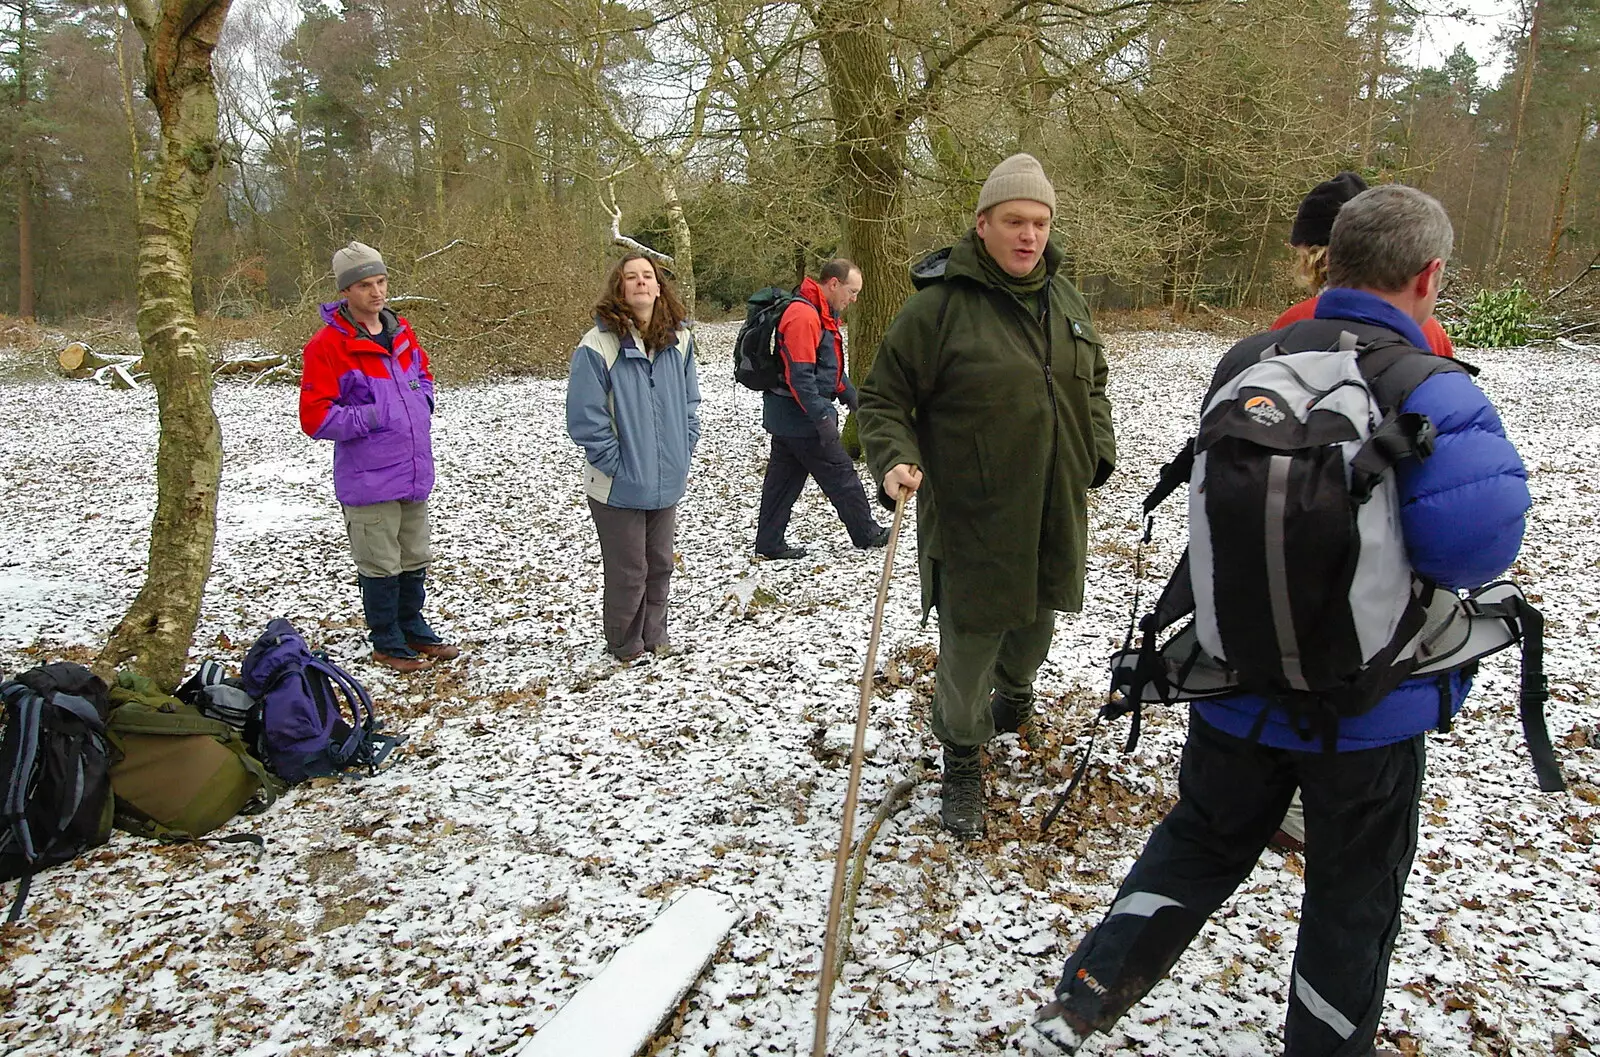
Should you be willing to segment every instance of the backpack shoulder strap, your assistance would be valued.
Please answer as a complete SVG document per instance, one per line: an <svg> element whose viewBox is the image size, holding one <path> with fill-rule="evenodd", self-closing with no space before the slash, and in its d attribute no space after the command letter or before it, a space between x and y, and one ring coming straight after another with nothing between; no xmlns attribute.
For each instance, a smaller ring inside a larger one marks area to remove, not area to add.
<svg viewBox="0 0 1600 1057"><path fill-rule="evenodd" d="M1443 373L1471 374L1463 364L1416 347L1401 339L1374 342L1363 347L1358 356L1358 367L1379 405L1386 413L1398 412L1415 389L1433 375Z"/></svg>
<svg viewBox="0 0 1600 1057"><path fill-rule="evenodd" d="M325 673L330 679L352 703L358 723L370 726L374 716L372 699L365 687L344 669L324 656L318 655L314 659L317 668Z"/></svg>
<svg viewBox="0 0 1600 1057"><path fill-rule="evenodd" d="M337 755L341 761L350 759L372 727L373 713L371 700L365 689L343 670L324 656L314 655L307 667L308 676L320 676L334 694L343 699L353 720L350 731L337 751Z"/></svg>

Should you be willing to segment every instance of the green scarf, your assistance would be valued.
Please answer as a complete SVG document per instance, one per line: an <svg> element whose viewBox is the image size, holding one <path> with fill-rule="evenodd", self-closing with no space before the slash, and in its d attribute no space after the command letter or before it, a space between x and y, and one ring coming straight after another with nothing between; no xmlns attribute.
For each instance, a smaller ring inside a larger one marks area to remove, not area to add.
<svg viewBox="0 0 1600 1057"><path fill-rule="evenodd" d="M1031 303L1035 296L1049 281L1044 254L1040 254L1035 266L1026 276L1016 277L1007 272L988 252L981 238L974 237L979 263L985 275L998 287L1008 291L1025 304Z"/></svg>

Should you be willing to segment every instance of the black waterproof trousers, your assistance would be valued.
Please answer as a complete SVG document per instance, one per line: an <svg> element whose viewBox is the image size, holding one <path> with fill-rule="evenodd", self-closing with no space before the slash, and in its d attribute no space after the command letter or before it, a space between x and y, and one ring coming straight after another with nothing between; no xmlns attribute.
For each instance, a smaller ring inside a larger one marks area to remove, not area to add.
<svg viewBox="0 0 1600 1057"><path fill-rule="evenodd" d="M774 554L786 546L785 535L793 507L809 477L813 478L835 508L855 545L864 548L879 529L873 518L859 473L840 442L816 437L773 436L768 464L763 484L755 547L758 554Z"/></svg>
<svg viewBox="0 0 1600 1057"><path fill-rule="evenodd" d="M1278 750L1225 734L1191 712L1180 774L1180 801L1153 833L1103 921L1088 934L1066 964L1057 992L1070 1020L1096 1031L1109 1027L1166 974L1209 917L1250 872L1281 821L1295 787L1301 788L1305 815L1305 887L1285 1031L1285 1057L1365 1057L1373 1052L1390 959L1401 920L1401 902L1417 843L1418 803L1425 766L1425 735L1380 748L1336 754Z"/></svg>

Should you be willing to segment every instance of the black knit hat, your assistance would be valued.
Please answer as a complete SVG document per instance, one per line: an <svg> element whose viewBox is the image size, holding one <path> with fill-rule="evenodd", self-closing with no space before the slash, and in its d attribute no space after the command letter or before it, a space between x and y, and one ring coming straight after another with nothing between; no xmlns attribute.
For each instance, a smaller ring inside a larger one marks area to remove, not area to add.
<svg viewBox="0 0 1600 1057"><path fill-rule="evenodd" d="M1330 243L1331 230L1336 216L1343 204L1366 190L1368 185L1358 173L1343 170L1333 178L1315 186L1301 202L1291 232L1289 243L1295 246L1326 246Z"/></svg>

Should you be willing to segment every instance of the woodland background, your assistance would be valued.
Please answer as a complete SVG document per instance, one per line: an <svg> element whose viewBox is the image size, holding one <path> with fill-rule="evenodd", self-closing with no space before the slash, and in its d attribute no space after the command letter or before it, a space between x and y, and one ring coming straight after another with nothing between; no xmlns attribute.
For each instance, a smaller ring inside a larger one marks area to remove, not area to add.
<svg viewBox="0 0 1600 1057"><path fill-rule="evenodd" d="M585 321L615 236L634 237L668 255L703 319L735 312L748 294L841 251L864 264L868 289L854 312L856 370L909 290L904 264L964 230L988 168L1019 148L1039 154L1059 189L1058 233L1072 272L1098 308L1277 309L1292 300L1284 241L1300 196L1340 167L1421 187L1443 200L1458 227L1445 312L1460 316L1479 289L1520 309L1547 336L1595 329L1600 280L1600 0L1518 0L1504 7L1501 77L1490 84L1463 47L1434 69L1405 65L1422 9L1392 0L951 0L684 0L635 4L566 0L300 0L168 1L222 26L213 61L218 108L215 143L201 139L207 189L194 231L192 288L202 320L293 353L313 329L313 303L333 296L328 257L351 237L379 246L391 268L391 286L447 376L560 368ZM132 334L139 252L138 200L159 176L163 148L144 41L121 7L70 0L0 0L0 194L0 311Z"/></svg>

